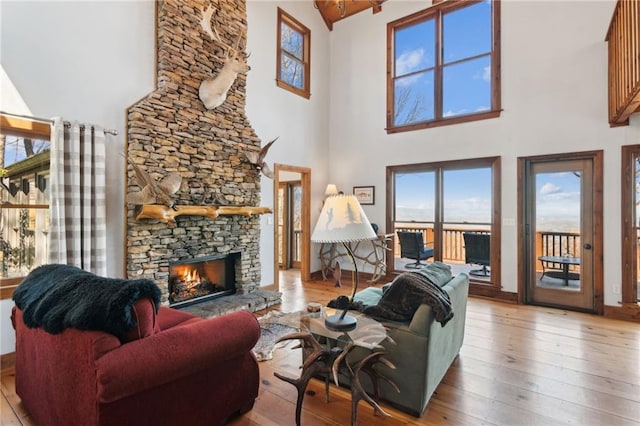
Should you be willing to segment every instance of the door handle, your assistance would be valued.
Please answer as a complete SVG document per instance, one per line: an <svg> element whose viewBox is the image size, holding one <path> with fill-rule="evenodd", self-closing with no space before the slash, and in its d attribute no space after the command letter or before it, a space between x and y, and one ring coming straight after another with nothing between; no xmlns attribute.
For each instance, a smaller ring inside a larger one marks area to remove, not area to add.
<svg viewBox="0 0 640 426"><path fill-rule="evenodd" d="M583 248L588 250L592 249L592 245L589 243L585 243L584 245L583 243Z"/></svg>

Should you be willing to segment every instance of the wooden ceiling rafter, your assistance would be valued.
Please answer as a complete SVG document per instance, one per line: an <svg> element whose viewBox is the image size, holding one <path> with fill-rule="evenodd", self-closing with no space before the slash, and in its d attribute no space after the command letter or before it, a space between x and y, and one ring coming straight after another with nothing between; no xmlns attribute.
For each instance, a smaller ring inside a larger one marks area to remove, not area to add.
<svg viewBox="0 0 640 426"><path fill-rule="evenodd" d="M314 6L319 12L323 20L330 31L333 29L333 25L336 22L368 9L372 9L373 14L380 12L382 9L382 4L387 0L313 0Z"/></svg>

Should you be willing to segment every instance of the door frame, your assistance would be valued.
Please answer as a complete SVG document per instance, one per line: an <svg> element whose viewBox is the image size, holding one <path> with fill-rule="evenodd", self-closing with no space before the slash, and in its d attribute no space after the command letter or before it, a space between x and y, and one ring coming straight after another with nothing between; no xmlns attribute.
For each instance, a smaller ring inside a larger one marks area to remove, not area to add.
<svg viewBox="0 0 640 426"><path fill-rule="evenodd" d="M273 191L274 237L273 243L274 255L273 263L274 271L274 289L279 292L279 279L278 246L277 242L279 237L278 232L279 215L278 208L279 198L280 172L288 172L299 173L302 187L301 226L301 265L300 272L302 281L310 280L310 212L311 196L310 192L311 186L311 168L275 163L274 166Z"/></svg>
<svg viewBox="0 0 640 426"><path fill-rule="evenodd" d="M491 280L488 282L470 277L469 293L474 295L485 297L503 299L513 301L515 298L512 293L502 293L502 259L501 255L502 227L502 194L501 190L502 174L502 156L493 157L485 157L445 161L387 166L386 171L386 229L390 231L394 230L395 216L394 212L395 198L395 187L394 178L395 174L400 172L405 173L432 171L436 171L436 185L442 186L442 176L437 174L450 170L460 170L484 167L490 168L492 173L491 190L492 201L490 243ZM442 211L436 210L435 223L441 223ZM436 206L441 204L439 200L441 189L436 189ZM403 272L395 269L395 264L387 270L396 273ZM393 261L397 252L393 251L390 254ZM438 257L440 248L436 245L435 250ZM442 232L437 230L434 224L434 232Z"/></svg>
<svg viewBox="0 0 640 426"><path fill-rule="evenodd" d="M593 210L592 215L594 238L592 243L593 257L593 308L590 312L600 315L604 314L604 285L603 262L603 150L593 151L522 157L518 157L517 180L518 184L517 191L517 226L518 238L517 242L518 258L525 260L518 263L518 304L529 304L529 299L527 292L527 279L530 262L527 247L527 240L525 233L526 211L526 187L525 183L526 163L531 162L540 162L578 160L591 160L593 164Z"/></svg>

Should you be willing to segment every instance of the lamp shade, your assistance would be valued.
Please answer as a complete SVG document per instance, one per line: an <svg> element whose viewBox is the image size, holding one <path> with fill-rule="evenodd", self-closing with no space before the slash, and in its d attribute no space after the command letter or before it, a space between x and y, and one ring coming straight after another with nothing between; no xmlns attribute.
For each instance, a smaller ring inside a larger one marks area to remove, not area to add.
<svg viewBox="0 0 640 426"><path fill-rule="evenodd" d="M328 184L325 191L325 195L328 196L338 195L338 190L336 185L334 184Z"/></svg>
<svg viewBox="0 0 640 426"><path fill-rule="evenodd" d="M358 201L354 195L341 194L328 197L325 201L317 223L311 237L311 242L324 243L337 243L352 242L366 240L371 240L377 238L376 234Z"/></svg>

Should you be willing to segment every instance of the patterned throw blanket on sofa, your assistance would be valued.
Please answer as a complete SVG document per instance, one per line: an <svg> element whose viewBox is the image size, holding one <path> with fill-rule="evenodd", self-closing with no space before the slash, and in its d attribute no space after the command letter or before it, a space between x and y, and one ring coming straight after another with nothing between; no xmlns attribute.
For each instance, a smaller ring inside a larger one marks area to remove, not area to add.
<svg viewBox="0 0 640 426"><path fill-rule="evenodd" d="M41 266L31 271L14 292L13 299L17 307L22 310L25 325L31 328L42 327L51 334L59 333L69 326L82 330L98 330L105 331L120 337L135 326L136 322L132 314L132 307L139 299L147 297L152 299L157 310L161 295L159 288L152 280L145 279L127 280L101 277L73 266L57 264Z"/></svg>
<svg viewBox="0 0 640 426"><path fill-rule="evenodd" d="M398 276L376 305L366 307L361 311L365 314L377 318L405 322L410 321L418 307L422 304L428 304L433 310L435 319L444 326L454 315L449 294L439 286L430 281L422 272L404 272Z"/></svg>

